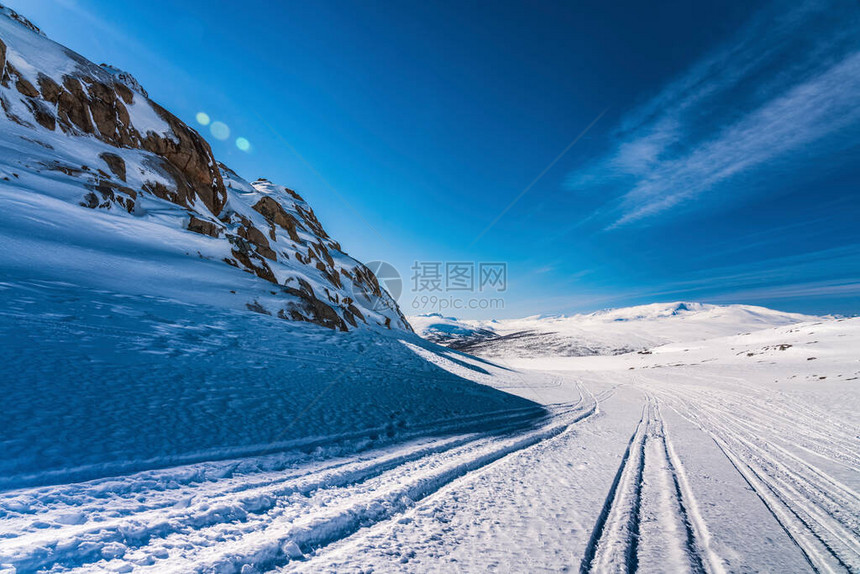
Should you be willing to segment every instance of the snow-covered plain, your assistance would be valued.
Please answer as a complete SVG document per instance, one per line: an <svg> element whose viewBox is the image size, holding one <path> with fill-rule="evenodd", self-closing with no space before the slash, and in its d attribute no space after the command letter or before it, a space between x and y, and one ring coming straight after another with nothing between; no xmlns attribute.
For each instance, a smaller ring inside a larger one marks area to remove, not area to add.
<svg viewBox="0 0 860 574"><path fill-rule="evenodd" d="M474 571L495 570L507 571L782 572L856 572L860 567L860 396L860 319L833 319L657 348L650 354L505 361L523 366L554 370L551 385L537 382L538 371L523 371L520 386L506 390L546 404L574 403L587 414L554 436L470 474L409 509L400 519L377 524L295 566L297 571Z"/></svg>
<svg viewBox="0 0 860 574"><path fill-rule="evenodd" d="M4 341L17 340L15 352L3 354L4 375L24 373L6 392L4 488L0 495L0 561L22 572L87 570L181 572L551 571L738 572L851 572L860 570L860 319L827 319L654 348L650 353L546 359L507 357L495 364L429 344L411 335L361 331L346 334L246 312L232 312L98 291L71 290L62 284L19 282L2 285L15 321L4 321ZM38 313L47 292L55 313Z"/></svg>

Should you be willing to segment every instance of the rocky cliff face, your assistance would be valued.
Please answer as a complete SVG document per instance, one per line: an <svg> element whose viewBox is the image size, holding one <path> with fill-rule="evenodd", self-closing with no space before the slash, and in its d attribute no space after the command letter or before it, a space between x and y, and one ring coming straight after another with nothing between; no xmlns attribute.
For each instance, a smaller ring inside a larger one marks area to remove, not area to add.
<svg viewBox="0 0 860 574"><path fill-rule="evenodd" d="M274 285L283 302L275 305L249 301L248 308L290 320L307 321L342 330L368 325L410 330L398 307L365 266L346 255L327 234L309 206L296 192L262 179L249 183L215 160L211 148L198 133L152 100L132 75L104 64L99 66L46 38L36 26L10 9L0 6L0 167L5 175L0 184L32 189L36 179L39 192L88 208L110 212L118 217L154 219L159 225L180 226L190 233L206 235L223 244L220 260Z"/></svg>

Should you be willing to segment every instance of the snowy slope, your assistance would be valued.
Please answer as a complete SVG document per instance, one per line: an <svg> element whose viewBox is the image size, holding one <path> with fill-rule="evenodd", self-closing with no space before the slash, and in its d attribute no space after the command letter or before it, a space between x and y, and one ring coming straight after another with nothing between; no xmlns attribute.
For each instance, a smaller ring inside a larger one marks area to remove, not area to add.
<svg viewBox="0 0 860 574"><path fill-rule="evenodd" d="M341 330L364 327L410 330L396 304L361 263L348 256L325 232L309 205L296 192L262 179L249 183L215 160L207 143L192 129L148 98L145 91L130 74L91 62L44 37L33 25L4 7L0 15L0 235L12 248L0 252L0 267L36 277L75 282L85 286L223 304L232 309L249 309L290 320L308 321ZM257 277L253 282L244 281L242 271ZM224 288L233 283L243 285L242 289Z"/></svg>
<svg viewBox="0 0 860 574"><path fill-rule="evenodd" d="M541 357L619 354L649 348L671 342L690 341L746 332L813 319L814 317L745 305L713 305L698 303L674 302L605 310L587 314L568 316L537 316L520 319L484 321L459 320L433 315L416 316L409 319L418 333L429 340L485 357Z"/></svg>
<svg viewBox="0 0 860 574"><path fill-rule="evenodd" d="M495 404L496 411L426 423L444 432L418 434L414 440L387 442L384 431L358 448L346 441L312 451L269 454L235 451L248 457L202 462L82 482L0 492L0 562L24 571L293 572L631 571L656 572L855 572L860 565L856 518L860 512L860 418L859 319L803 323L703 341L658 347L652 354L532 359L532 366L556 372L508 371L458 355L434 354L439 374L455 372L546 406L551 416L529 420L529 405ZM210 326L196 332L173 322L177 353L218 340ZM262 413L238 394L226 403L241 422L228 421L238 431ZM379 347L381 370L410 368L388 344ZM339 335L324 329L262 317L257 320L330 338ZM383 333L359 332L342 335L359 344L379 340ZM415 397L439 407L438 386ZM393 387L382 387L374 399L393 400ZM412 352L428 358L435 347L412 347ZM194 387L181 382L183 401ZM49 442L40 449L53 455ZM476 393L473 405L485 399Z"/></svg>
<svg viewBox="0 0 860 574"><path fill-rule="evenodd" d="M516 394L549 402L566 400L599 403L598 412L572 424L570 430L516 453L449 486L404 512L400 519L383 521L290 565L293 572L343 572L372 568L376 572L420 571L741 572L856 572L860 565L857 517L860 513L860 356L860 318L803 323L703 341L697 346L676 343L655 349L653 354L523 359L520 364L555 371L559 383L551 387L524 374Z"/></svg>
<svg viewBox="0 0 860 574"><path fill-rule="evenodd" d="M4 424L0 426L0 490L27 484L66 482L192 462L335 445L342 453L406 437L491 427L492 413L520 408L531 418L542 416L541 407L485 385L494 379L491 366L459 359L459 354L425 342L410 332L366 329L343 333L313 325L192 300L86 288L70 282L4 276L0 289L4 304L0 314L0 377L4 398ZM211 265L222 274L209 274L228 285L230 267ZM255 278L243 275L239 277L250 285ZM140 278L153 271L151 267L142 270ZM452 363L458 372L440 367Z"/></svg>

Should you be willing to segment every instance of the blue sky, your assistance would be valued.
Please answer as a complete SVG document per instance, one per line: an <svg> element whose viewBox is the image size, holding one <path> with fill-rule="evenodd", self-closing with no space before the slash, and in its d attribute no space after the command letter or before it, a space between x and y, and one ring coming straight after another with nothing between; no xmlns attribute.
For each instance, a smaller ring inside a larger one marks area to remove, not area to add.
<svg viewBox="0 0 860 574"><path fill-rule="evenodd" d="M293 187L307 198L328 230L359 260L386 260L399 269L409 287L413 261L502 261L509 266L503 311L447 310L462 317L510 317L674 300L756 304L800 312L860 314L860 8L854 0L799 2L598 2L266 2L3 0L39 24L49 36L97 62L104 61L132 72L155 99L206 135L217 157L248 179L263 177ZM231 136L221 141L194 120L199 111L228 126ZM399 300L405 311L413 314L415 293L405 292ZM236 148L238 136L251 142L248 152Z"/></svg>

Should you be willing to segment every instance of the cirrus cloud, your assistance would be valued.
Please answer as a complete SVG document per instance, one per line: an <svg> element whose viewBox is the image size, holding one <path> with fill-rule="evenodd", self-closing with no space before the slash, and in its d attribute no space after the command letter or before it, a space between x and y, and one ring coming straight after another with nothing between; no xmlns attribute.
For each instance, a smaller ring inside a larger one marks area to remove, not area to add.
<svg viewBox="0 0 860 574"><path fill-rule="evenodd" d="M776 3L758 14L731 41L704 58L622 119L614 133L611 151L569 176L568 187L588 193L597 189L611 199L587 218L600 220L608 230L657 217L720 190L720 200L732 201L750 191L739 185L729 189L725 184L802 152L808 160L817 154L835 156L847 146L856 145L856 138L844 137L860 130L860 8L853 2L833 0L792 5ZM810 167L792 163L789 170Z"/></svg>

